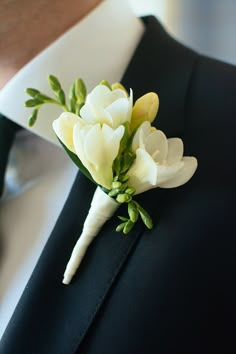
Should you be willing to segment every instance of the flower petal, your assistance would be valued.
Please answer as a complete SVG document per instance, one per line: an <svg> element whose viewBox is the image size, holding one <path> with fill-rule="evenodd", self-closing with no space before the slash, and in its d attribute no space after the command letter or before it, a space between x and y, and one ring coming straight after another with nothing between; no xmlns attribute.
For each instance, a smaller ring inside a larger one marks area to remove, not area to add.
<svg viewBox="0 0 236 354"><path fill-rule="evenodd" d="M181 139L177 138L171 138L169 139L168 140L168 152L166 160L166 163L169 165L174 163L177 162L182 159L184 150L183 143Z"/></svg>
<svg viewBox="0 0 236 354"><path fill-rule="evenodd" d="M113 173L112 168L113 162L117 155L119 150L120 142L124 133L124 127L121 126L115 130L104 124L103 124L102 128L100 124L92 125L84 125L76 124L74 131L74 145L78 156L83 164L88 170L96 183L108 189L110 189L113 177Z"/></svg>
<svg viewBox="0 0 236 354"><path fill-rule="evenodd" d="M99 85L87 96L85 105L81 108L80 113L81 117L89 124L103 123L109 125L113 128L115 128L122 124L126 121L130 121L132 110L132 90L130 98L128 98L125 92L121 89L116 89L112 91L104 85Z"/></svg>
<svg viewBox="0 0 236 354"><path fill-rule="evenodd" d="M131 128L131 132L145 121L153 122L157 114L159 105L159 99L156 93L152 92L149 92L138 99L135 103L132 111Z"/></svg>
<svg viewBox="0 0 236 354"><path fill-rule="evenodd" d="M73 140L73 130L75 126L81 119L76 115L72 113L67 112L63 112L59 117L59 118L53 121L53 128L55 132L58 137L69 150L75 153L75 150Z"/></svg>
<svg viewBox="0 0 236 354"><path fill-rule="evenodd" d="M136 158L133 164L128 172L129 177L130 175L129 181L129 185L136 189L135 195L136 194L138 194L155 187L156 186L157 178L157 166L151 157L144 149L138 148L136 152Z"/></svg>
<svg viewBox="0 0 236 354"><path fill-rule="evenodd" d="M109 113L112 118L112 127L115 128L130 120L130 109L129 100L128 102L127 98L120 98L107 107L106 111Z"/></svg>
<svg viewBox="0 0 236 354"><path fill-rule="evenodd" d="M177 187L184 184L189 181L195 172L197 168L197 159L194 157L183 157L182 161L183 161L184 164L182 168L171 178L159 184L159 187L164 188L172 188Z"/></svg>
<svg viewBox="0 0 236 354"><path fill-rule="evenodd" d="M163 185L163 184L176 176L177 173L184 167L184 163L183 161L179 161L174 164L170 165L166 165L166 164L157 166L157 175L158 173L157 180L157 186L159 186Z"/></svg>
<svg viewBox="0 0 236 354"><path fill-rule="evenodd" d="M113 124L111 115L103 108L99 106L93 105L91 103L87 103L81 108L80 113L80 115L86 123L90 124L103 123L107 124L111 126Z"/></svg>
<svg viewBox="0 0 236 354"><path fill-rule="evenodd" d="M155 162L159 163L160 164L164 162L166 160L168 152L168 141L165 135L162 131L158 130L154 130L146 137L145 144L145 148L153 158Z"/></svg>
<svg viewBox="0 0 236 354"><path fill-rule="evenodd" d="M139 148L141 143L143 144L143 138L141 138L149 135L151 130L151 126L150 122L146 121L141 124L141 125L137 130L134 136L132 143L132 151L134 152Z"/></svg>
<svg viewBox="0 0 236 354"><path fill-rule="evenodd" d="M134 152L140 147L145 150L153 157L154 161L160 164L164 162L166 160L168 152L168 143L167 139L165 135L162 131L155 129L154 130L150 123L151 122L145 121L138 129L133 139L132 145L132 149Z"/></svg>
<svg viewBox="0 0 236 354"><path fill-rule="evenodd" d="M121 98L127 98L126 94L123 90L119 89L118 89L111 91L107 86L103 85L97 85L91 92L87 97L86 103L87 102L96 106L101 106L105 108L111 104L113 102Z"/></svg>

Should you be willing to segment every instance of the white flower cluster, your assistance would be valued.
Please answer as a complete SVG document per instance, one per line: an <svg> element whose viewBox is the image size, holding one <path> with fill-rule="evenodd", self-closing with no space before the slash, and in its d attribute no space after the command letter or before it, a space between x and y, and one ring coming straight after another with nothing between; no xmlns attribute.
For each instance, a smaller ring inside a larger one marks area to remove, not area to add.
<svg viewBox="0 0 236 354"><path fill-rule="evenodd" d="M98 184L110 191L114 177L113 164L119 152L121 140L125 132L124 123L128 122L131 132L136 131L133 137L131 148L136 157L128 172L129 180L129 185L135 189L135 195L156 187L170 188L179 186L187 182L193 175L197 167L197 161L195 157L183 157L183 141L178 138L167 139L164 133L151 125L158 111L158 96L154 93L149 93L143 96L133 106L132 89L129 97L121 88L111 90L104 85L97 85L87 97L84 105L80 111L80 116L67 112L62 113L60 117L52 123L57 136L69 150L76 154L82 163L90 173L93 179Z"/></svg>

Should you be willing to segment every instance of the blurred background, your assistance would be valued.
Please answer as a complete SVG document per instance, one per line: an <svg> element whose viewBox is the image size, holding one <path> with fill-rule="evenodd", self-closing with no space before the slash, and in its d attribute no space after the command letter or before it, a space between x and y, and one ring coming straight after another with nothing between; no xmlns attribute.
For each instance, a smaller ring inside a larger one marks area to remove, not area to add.
<svg viewBox="0 0 236 354"><path fill-rule="evenodd" d="M170 34L183 43L192 48L206 55L220 59L229 63L236 64L236 0L129 0L130 4L138 16L149 14L154 14L161 22Z"/></svg>

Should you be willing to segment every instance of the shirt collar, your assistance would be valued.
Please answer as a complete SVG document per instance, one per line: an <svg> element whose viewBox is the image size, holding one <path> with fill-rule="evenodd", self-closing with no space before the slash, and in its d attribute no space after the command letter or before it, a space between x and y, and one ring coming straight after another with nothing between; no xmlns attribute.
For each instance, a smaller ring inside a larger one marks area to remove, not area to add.
<svg viewBox="0 0 236 354"><path fill-rule="evenodd" d="M28 118L30 114L30 109L24 107L24 101L29 98L24 92L25 88L29 87L36 88L47 94L52 94L47 83L47 78L49 74L53 74L59 78L65 91L68 92L69 86L76 78L81 77L83 78L89 90L95 86L103 79L113 82L120 81L136 47L143 33L143 23L138 19L127 5L127 0L108 0L103 2L81 21L49 46L26 65L8 82L0 92L0 112L23 127L28 128ZM33 128L30 128L34 133L52 142L57 143L52 127L52 122L61 112L58 108L51 105L45 105L41 110L38 121Z"/></svg>

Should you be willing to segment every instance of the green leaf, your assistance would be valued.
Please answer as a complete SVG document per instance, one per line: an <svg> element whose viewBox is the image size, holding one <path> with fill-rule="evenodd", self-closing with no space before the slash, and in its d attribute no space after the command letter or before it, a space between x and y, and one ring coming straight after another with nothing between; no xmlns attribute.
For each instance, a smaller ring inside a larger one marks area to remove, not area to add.
<svg viewBox="0 0 236 354"><path fill-rule="evenodd" d="M88 178L94 183L97 185L97 184L93 179L90 173L84 166L81 161L76 154L75 154L67 148L59 138L58 139L59 141L66 152L72 160L84 175Z"/></svg>

